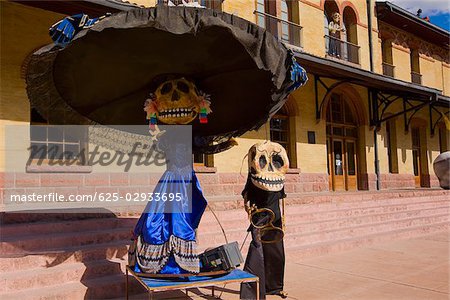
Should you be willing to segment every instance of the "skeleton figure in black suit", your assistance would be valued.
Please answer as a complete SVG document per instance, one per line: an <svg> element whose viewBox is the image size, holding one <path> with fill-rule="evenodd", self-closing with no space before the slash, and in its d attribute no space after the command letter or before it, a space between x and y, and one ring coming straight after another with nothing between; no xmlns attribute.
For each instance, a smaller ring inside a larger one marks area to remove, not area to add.
<svg viewBox="0 0 450 300"><path fill-rule="evenodd" d="M287 293L283 291L284 283L284 273L285 259L283 239L284 233L284 222L280 207L280 200L285 199L284 186L285 175L289 166L289 162L286 151L280 144L266 141L253 145L250 149L248 154L249 172L246 185L242 193L245 203L245 208L249 216L251 224L248 230L252 235L252 241L249 248L244 268L248 272L258 276L260 280L260 298L264 300L266 295L278 295L283 298L287 298ZM241 299L256 299L256 285L252 283L241 284Z"/></svg>

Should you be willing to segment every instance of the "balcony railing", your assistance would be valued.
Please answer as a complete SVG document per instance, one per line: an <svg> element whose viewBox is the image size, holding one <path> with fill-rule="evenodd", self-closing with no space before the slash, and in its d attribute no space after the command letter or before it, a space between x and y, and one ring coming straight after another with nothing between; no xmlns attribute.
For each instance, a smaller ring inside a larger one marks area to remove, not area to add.
<svg viewBox="0 0 450 300"><path fill-rule="evenodd" d="M412 83L418 84L422 84L422 75L419 73L415 72L411 72L411 79Z"/></svg>
<svg viewBox="0 0 450 300"><path fill-rule="evenodd" d="M354 44L325 34L325 46L327 55L341 59L352 63L359 64L359 56L360 46Z"/></svg>
<svg viewBox="0 0 450 300"><path fill-rule="evenodd" d="M387 76L394 77L394 72L395 66L392 65L388 63L383 62L382 64L383 70L383 74Z"/></svg>
<svg viewBox="0 0 450 300"><path fill-rule="evenodd" d="M302 27L298 24L294 23L290 21L280 19L275 16L263 12L255 11L253 12L257 17L257 24L260 26L266 28L270 32L276 37L282 41L293 46L302 47L301 40L301 35Z"/></svg>

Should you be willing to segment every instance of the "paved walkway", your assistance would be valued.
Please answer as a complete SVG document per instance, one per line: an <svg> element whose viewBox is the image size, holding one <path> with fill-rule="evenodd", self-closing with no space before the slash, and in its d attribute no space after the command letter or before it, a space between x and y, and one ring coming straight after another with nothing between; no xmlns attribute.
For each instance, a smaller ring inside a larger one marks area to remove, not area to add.
<svg viewBox="0 0 450 300"><path fill-rule="evenodd" d="M449 299L450 241L450 232L443 232L413 239L393 241L341 253L301 260L296 258L295 253L287 253L285 289L289 294L288 299L308 299L341 300L346 299L381 300L390 299L395 300L406 299L410 300L417 299ZM239 285L227 285L222 295L221 299L239 299ZM189 291L189 299L213 298L204 295L211 292L205 289ZM158 294L157 299L176 299L186 298L182 293ZM281 298L269 295L268 299L281 299ZM216 295L220 294L220 289L216 289Z"/></svg>
<svg viewBox="0 0 450 300"><path fill-rule="evenodd" d="M449 282L450 232L444 232L414 239L389 242L347 252L319 257L301 261L295 259L295 254L289 257L287 268L286 289L289 293L291 299L391 299L395 300L404 299L449 299Z"/></svg>

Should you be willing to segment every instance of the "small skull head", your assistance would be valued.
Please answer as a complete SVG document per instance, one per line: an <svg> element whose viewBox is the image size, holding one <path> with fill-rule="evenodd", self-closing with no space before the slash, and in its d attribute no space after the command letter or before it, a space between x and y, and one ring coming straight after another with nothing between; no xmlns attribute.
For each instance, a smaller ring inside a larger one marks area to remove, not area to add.
<svg viewBox="0 0 450 300"><path fill-rule="evenodd" d="M333 13L332 18L334 22L335 23L339 24L340 22L340 14L338 12L334 12L336 13Z"/></svg>
<svg viewBox="0 0 450 300"><path fill-rule="evenodd" d="M196 118L200 109L199 107L200 101L198 92L194 84L184 78L166 81L159 85L155 92L155 99L158 112L157 117L159 121L165 124L177 124L179 125L188 124Z"/></svg>
<svg viewBox="0 0 450 300"><path fill-rule="evenodd" d="M285 149L280 144L269 141L254 144L250 149L248 153L248 159L249 175L253 184L260 189L268 191L280 191L284 185L285 175L289 167L289 160Z"/></svg>

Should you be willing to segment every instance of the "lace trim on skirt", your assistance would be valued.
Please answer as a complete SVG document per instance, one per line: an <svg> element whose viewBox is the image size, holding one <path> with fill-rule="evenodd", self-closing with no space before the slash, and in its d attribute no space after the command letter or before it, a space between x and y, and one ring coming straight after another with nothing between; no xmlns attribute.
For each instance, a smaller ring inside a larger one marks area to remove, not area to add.
<svg viewBox="0 0 450 300"><path fill-rule="evenodd" d="M135 263L137 263L143 272L155 274L163 269L167 262L171 254L173 254L176 262L183 269L191 273L199 273L200 267L199 257L197 253L197 246L196 241L185 240L172 235L166 243L162 244L156 245L143 242L141 236L137 237L135 248L128 253L135 256Z"/></svg>

